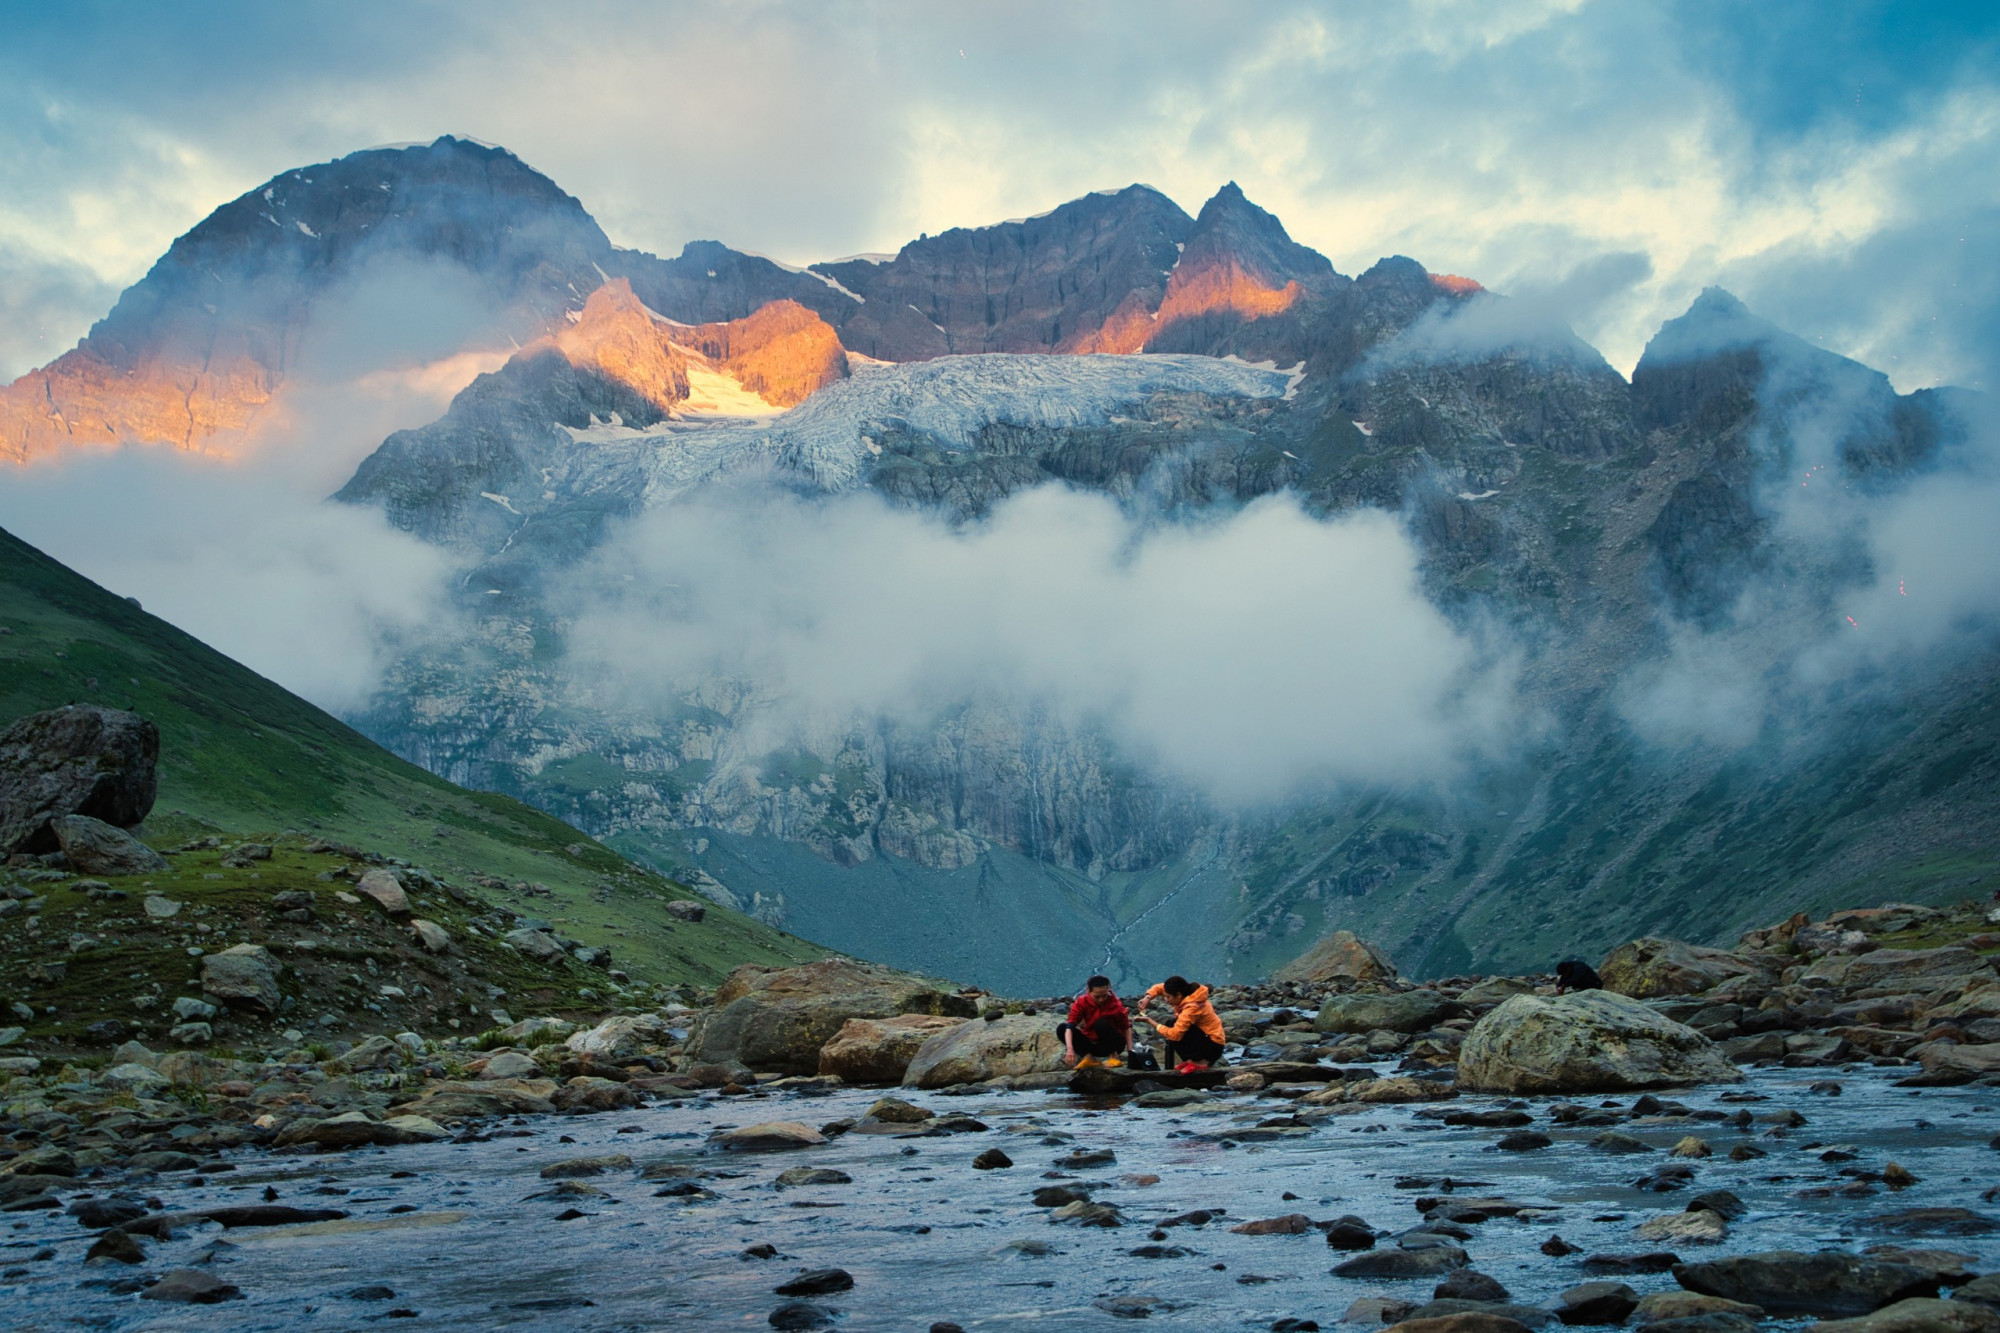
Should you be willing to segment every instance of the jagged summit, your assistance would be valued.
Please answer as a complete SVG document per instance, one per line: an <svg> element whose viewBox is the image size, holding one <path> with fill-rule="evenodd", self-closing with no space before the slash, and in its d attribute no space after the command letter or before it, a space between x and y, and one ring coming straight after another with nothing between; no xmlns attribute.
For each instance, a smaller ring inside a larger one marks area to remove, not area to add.
<svg viewBox="0 0 2000 1333"><path fill-rule="evenodd" d="M215 435L245 430L284 382L312 360L314 315L396 264L407 290L442 265L472 279L486 327L456 331L491 342L534 333L601 283L611 244L577 200L506 151L447 136L425 146L371 150L281 174L221 207L180 238L75 349L0 391L0 454L20 463L58 447L139 442L200 449ZM437 354L455 346L407 347L385 337L385 353Z"/></svg>

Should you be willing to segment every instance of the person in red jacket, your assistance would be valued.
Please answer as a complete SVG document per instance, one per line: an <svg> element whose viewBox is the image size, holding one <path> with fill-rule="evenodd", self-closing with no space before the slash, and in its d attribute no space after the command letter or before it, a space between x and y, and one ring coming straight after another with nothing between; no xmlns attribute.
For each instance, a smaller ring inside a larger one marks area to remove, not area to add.
<svg viewBox="0 0 2000 1333"><path fill-rule="evenodd" d="M1175 975L1149 989L1141 1003L1141 1010L1157 999L1164 999L1175 1010L1175 1020L1170 1026L1153 1020L1153 1026L1165 1042L1164 1068L1180 1073L1188 1073L1207 1068L1224 1053L1225 1030L1210 1000L1210 988Z"/></svg>
<svg viewBox="0 0 2000 1333"><path fill-rule="evenodd" d="M1059 1025L1058 1032L1065 1044L1065 1064L1085 1068L1100 1063L1113 1067L1121 1066L1129 1049L1131 1028L1128 1010L1112 989L1110 980L1101 974L1088 977L1085 991L1072 1002L1066 1022Z"/></svg>

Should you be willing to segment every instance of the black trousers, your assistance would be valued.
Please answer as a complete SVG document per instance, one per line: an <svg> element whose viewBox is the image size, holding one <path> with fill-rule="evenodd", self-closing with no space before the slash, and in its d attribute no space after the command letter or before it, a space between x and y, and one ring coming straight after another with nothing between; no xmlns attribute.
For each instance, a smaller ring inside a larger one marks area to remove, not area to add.
<svg viewBox="0 0 2000 1333"><path fill-rule="evenodd" d="M1223 1054L1224 1046L1198 1029L1192 1029L1179 1038L1166 1042L1164 1064L1167 1069L1171 1069L1184 1062L1191 1061L1204 1064L1211 1064Z"/></svg>
<svg viewBox="0 0 2000 1333"><path fill-rule="evenodd" d="M1092 1030L1065 1022L1058 1025L1057 1033L1060 1038L1068 1034L1074 1034L1074 1050L1079 1057L1088 1056L1105 1057L1122 1053L1127 1047L1122 1035L1114 1033L1103 1036L1094 1036Z"/></svg>

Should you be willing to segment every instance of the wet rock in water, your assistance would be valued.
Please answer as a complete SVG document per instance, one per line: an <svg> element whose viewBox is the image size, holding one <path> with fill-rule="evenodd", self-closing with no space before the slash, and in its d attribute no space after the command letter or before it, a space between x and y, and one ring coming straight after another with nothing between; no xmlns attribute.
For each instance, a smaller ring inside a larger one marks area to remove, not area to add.
<svg viewBox="0 0 2000 1333"><path fill-rule="evenodd" d="M1466 1037L1459 1054L1457 1077L1460 1088L1521 1094L1621 1091L1692 1083L1741 1081L1741 1072L1698 1032L1668 1019L1638 1001L1603 991L1588 991L1550 997L1518 995L1480 1019Z"/></svg>
<svg viewBox="0 0 2000 1333"><path fill-rule="evenodd" d="M368 1285L351 1289L341 1294L347 1299L351 1300L369 1302L394 1299L396 1294L392 1288L380 1285Z"/></svg>
<svg viewBox="0 0 2000 1333"><path fill-rule="evenodd" d="M776 1294L795 1297L824 1295L853 1289L855 1281L846 1270L838 1268L826 1268L807 1271L777 1286L774 1290Z"/></svg>
<svg viewBox="0 0 2000 1333"><path fill-rule="evenodd" d="M1736 1313L1718 1312L1708 1314L1694 1315L1641 1324L1641 1333L1756 1333L1759 1324L1755 1317Z"/></svg>
<svg viewBox="0 0 2000 1333"><path fill-rule="evenodd" d="M1697 1195L1689 1200L1685 1210L1690 1212L1704 1210L1718 1215L1727 1220L1735 1220L1743 1216L1747 1209L1740 1197L1728 1190L1716 1190Z"/></svg>
<svg viewBox="0 0 2000 1333"><path fill-rule="evenodd" d="M1390 1326L1386 1333L1531 1333L1528 1326L1517 1320L1501 1315L1482 1312L1465 1312L1432 1317L1411 1317Z"/></svg>
<svg viewBox="0 0 2000 1333"><path fill-rule="evenodd" d="M1837 1252L1774 1251L1691 1264L1675 1265L1674 1278L1687 1290L1760 1306L1769 1314L1844 1317L1865 1314L1902 1299L1937 1295L1939 1284L1935 1276L1915 1266L1882 1262Z"/></svg>
<svg viewBox="0 0 2000 1333"><path fill-rule="evenodd" d="M976 1015L972 1000L946 992L930 980L875 965L832 959L780 970L751 964L736 968L718 989L712 1007L696 1023L686 1043L690 1058L701 1063L739 1062L754 1069L809 1076L818 1072L821 1050L853 1018L886 1019L903 1014L924 1014L971 1019Z"/></svg>
<svg viewBox="0 0 2000 1333"><path fill-rule="evenodd" d="M1014 1166L1013 1160L1006 1154L995 1147L983 1151L974 1157L971 1164L974 1169L983 1170L1005 1169Z"/></svg>
<svg viewBox="0 0 2000 1333"><path fill-rule="evenodd" d="M1199 1089L1189 1088L1166 1088L1140 1094L1131 1101L1132 1106L1144 1109L1171 1109L1205 1103L1213 1100L1209 1093Z"/></svg>
<svg viewBox="0 0 2000 1333"><path fill-rule="evenodd" d="M82 1199L71 1204L66 1211L68 1215L74 1217L82 1227L92 1230L103 1230L123 1226L145 1216L148 1211L144 1205L135 1200L116 1197Z"/></svg>
<svg viewBox="0 0 2000 1333"><path fill-rule="evenodd" d="M1891 1189L1902 1189L1915 1185L1919 1179L1898 1163L1891 1161L1885 1164L1882 1173L1882 1182Z"/></svg>
<svg viewBox="0 0 2000 1333"><path fill-rule="evenodd" d="M1576 1326L1622 1324L1638 1306L1639 1296L1629 1285L1608 1281L1597 1281L1578 1285L1560 1293L1555 1313L1564 1324Z"/></svg>
<svg viewBox="0 0 2000 1333"><path fill-rule="evenodd" d="M712 1142L725 1150L744 1151L780 1151L823 1145L828 1139L818 1131L796 1121L771 1121L719 1132L712 1136Z"/></svg>
<svg viewBox="0 0 2000 1333"><path fill-rule="evenodd" d="M1359 1251L1372 1250L1378 1241L1375 1230L1362 1220L1351 1215L1337 1220L1326 1229L1326 1244L1332 1249L1346 1251Z"/></svg>
<svg viewBox="0 0 2000 1333"><path fill-rule="evenodd" d="M577 1179L598 1176L610 1170L630 1170L634 1164L632 1158L623 1154L596 1156L580 1156L549 1164L540 1169L539 1176L544 1179Z"/></svg>
<svg viewBox="0 0 2000 1333"><path fill-rule="evenodd" d="M1565 1257L1579 1252L1580 1248L1571 1244L1558 1235L1553 1235L1539 1246L1540 1253L1552 1257Z"/></svg>
<svg viewBox="0 0 2000 1333"><path fill-rule="evenodd" d="M767 1260L777 1257L778 1252L775 1246L768 1243L759 1243L748 1246L740 1253L740 1257L745 1259L760 1260Z"/></svg>
<svg viewBox="0 0 2000 1333"><path fill-rule="evenodd" d="M276 979L282 965L262 946L244 943L204 957L202 961L201 986L206 995L235 1005L260 1008L273 1013L284 1000Z"/></svg>
<svg viewBox="0 0 2000 1333"><path fill-rule="evenodd" d="M1589 1146L1599 1151L1617 1154L1640 1154L1655 1151L1651 1147L1635 1137L1615 1131L1606 1131L1596 1134L1590 1141Z"/></svg>
<svg viewBox="0 0 2000 1333"><path fill-rule="evenodd" d="M643 1093L627 1084L595 1076L581 1075L569 1079L550 1099L558 1110L597 1112L635 1108L644 1104Z"/></svg>
<svg viewBox="0 0 2000 1333"><path fill-rule="evenodd" d="M1463 1126L1513 1129L1530 1125L1534 1118L1526 1112L1513 1109L1499 1109L1480 1111L1457 1111L1444 1114L1441 1122L1450 1126Z"/></svg>
<svg viewBox="0 0 2000 1333"><path fill-rule="evenodd" d="M227 1229L284 1225L342 1220L350 1215L344 1210L326 1208L304 1208L275 1204L258 1204L219 1207L204 1210L188 1216L213 1221Z"/></svg>
<svg viewBox="0 0 2000 1333"><path fill-rule="evenodd" d="M141 1293L142 1299L165 1302L200 1304L212 1304L239 1297L241 1293L237 1287L199 1269L175 1269L165 1274L160 1281Z"/></svg>
<svg viewBox="0 0 2000 1333"><path fill-rule="evenodd" d="M1066 1170L1075 1170L1098 1166L1115 1164L1116 1158L1115 1151L1108 1149L1077 1149L1062 1157L1057 1158L1053 1164L1056 1168Z"/></svg>
<svg viewBox="0 0 2000 1333"><path fill-rule="evenodd" d="M1764 976L1763 970L1747 958L1725 950L1696 946L1675 939L1651 937L1636 940L1614 949L1597 968L1606 990L1634 998L1697 994L1738 976Z"/></svg>
<svg viewBox="0 0 2000 1333"><path fill-rule="evenodd" d="M1652 1274L1670 1271L1681 1263L1679 1256L1670 1252L1649 1252L1629 1255L1599 1253L1586 1256L1580 1265L1584 1272L1596 1274Z"/></svg>
<svg viewBox="0 0 2000 1333"><path fill-rule="evenodd" d="M1347 930L1336 930L1323 937L1301 955L1272 973L1273 981L1299 981L1319 984L1342 978L1370 981L1393 981L1397 974L1394 964L1384 952Z"/></svg>
<svg viewBox="0 0 2000 1333"><path fill-rule="evenodd" d="M1119 1227L1123 1225L1122 1216L1114 1205L1093 1203L1085 1200L1078 1200L1055 1208L1050 1214L1050 1223L1055 1224L1069 1224L1098 1227Z"/></svg>
<svg viewBox="0 0 2000 1333"><path fill-rule="evenodd" d="M1644 1241L1691 1245L1718 1244L1727 1237L1726 1219L1716 1213L1703 1209L1663 1215L1649 1220L1635 1229L1635 1236Z"/></svg>
<svg viewBox="0 0 2000 1333"><path fill-rule="evenodd" d="M1916 1236L1964 1236L1985 1235L2000 1231L2000 1221L1964 1208L1952 1207L1925 1207L1861 1218L1860 1225L1874 1231L1895 1235Z"/></svg>
<svg viewBox="0 0 2000 1333"><path fill-rule="evenodd" d="M158 728L135 713L86 705L76 705L27 715L0 731L0 857L17 852L48 853L59 846L49 825L52 820L66 815L83 815L123 829L139 824L151 810L157 791Z"/></svg>
<svg viewBox="0 0 2000 1333"><path fill-rule="evenodd" d="M1316 1320L1294 1317L1284 1317L1273 1322L1269 1327L1271 1333L1317 1333L1320 1327Z"/></svg>
<svg viewBox="0 0 2000 1333"><path fill-rule="evenodd" d="M114 1227L100 1234L85 1254L85 1263L101 1261L135 1265L143 1263L145 1259L144 1249L125 1230Z"/></svg>
<svg viewBox="0 0 2000 1333"><path fill-rule="evenodd" d="M819 1052L817 1073L839 1077L851 1085L900 1084L913 1057L931 1037L961 1025L963 1018L926 1014L904 1014L882 1019L858 1018L848 1019Z"/></svg>
<svg viewBox="0 0 2000 1333"><path fill-rule="evenodd" d="M1690 1135L1684 1137L1675 1144L1670 1151L1670 1155L1678 1157L1698 1159L1712 1156L1712 1150L1709 1144L1697 1136Z"/></svg>
<svg viewBox="0 0 2000 1333"><path fill-rule="evenodd" d="M1764 1314L1760 1306L1687 1291L1653 1292L1641 1298L1634 1313L1640 1326L1645 1327L1671 1320L1705 1317L1715 1315L1729 1315L1756 1318Z"/></svg>
<svg viewBox="0 0 2000 1333"><path fill-rule="evenodd" d="M864 1112L862 1119L894 1124L918 1124L934 1119L936 1113L895 1097L884 1097L879 1099Z"/></svg>
<svg viewBox="0 0 2000 1333"><path fill-rule="evenodd" d="M1404 1318L1416 1306L1410 1301L1388 1296L1373 1295L1360 1297L1351 1303L1342 1316L1341 1323L1370 1327L1394 1323Z"/></svg>
<svg viewBox="0 0 2000 1333"><path fill-rule="evenodd" d="M1553 1145L1553 1140L1546 1134L1536 1131L1520 1131L1506 1135L1495 1143L1494 1148L1504 1152L1523 1152L1544 1149Z"/></svg>
<svg viewBox="0 0 2000 1333"><path fill-rule="evenodd" d="M1230 1075L1225 1081L1225 1086L1235 1092L1256 1092L1266 1087L1268 1081L1264 1075L1255 1071L1245 1070Z"/></svg>
<svg viewBox="0 0 2000 1333"><path fill-rule="evenodd" d="M1052 1014L1017 1014L990 1021L969 1022L930 1037L911 1060L902 1081L906 1087L933 1088L984 1081L997 1077L1057 1073L1063 1071L1064 1048L1056 1033L1060 1017Z"/></svg>
<svg viewBox="0 0 2000 1333"><path fill-rule="evenodd" d="M1036 1207L1054 1208L1078 1201L1089 1202L1091 1197L1086 1190L1067 1186L1049 1186L1038 1188L1033 1192L1032 1200Z"/></svg>
<svg viewBox="0 0 2000 1333"><path fill-rule="evenodd" d="M1127 1251L1132 1257L1155 1259L1169 1259L1189 1257L1195 1255L1197 1251L1181 1246L1152 1244L1139 1246Z"/></svg>
<svg viewBox="0 0 2000 1333"><path fill-rule="evenodd" d="M2000 1313L1975 1301L1916 1298L1901 1301L1864 1316L1821 1322L1810 1326L1807 1333L2000 1333Z"/></svg>
<svg viewBox="0 0 2000 1333"><path fill-rule="evenodd" d="M1361 1254L1334 1267L1331 1271L1335 1277L1388 1280L1437 1277L1467 1265L1469 1260L1465 1250L1448 1243L1440 1243L1423 1249L1383 1248Z"/></svg>
<svg viewBox="0 0 2000 1333"><path fill-rule="evenodd" d="M1245 1222L1230 1228L1231 1233L1247 1235L1301 1235L1313 1229L1312 1220L1304 1214L1294 1213L1275 1218L1261 1219Z"/></svg>
<svg viewBox="0 0 2000 1333"><path fill-rule="evenodd" d="M1510 1301L1511 1295L1505 1286L1491 1276L1469 1268L1452 1273L1433 1289L1433 1298L1478 1301L1493 1303Z"/></svg>
<svg viewBox="0 0 2000 1333"><path fill-rule="evenodd" d="M1333 996L1323 1004L1314 1021L1315 1029L1322 1033L1364 1035L1376 1031L1410 1034L1424 1031L1456 1013L1463 1012L1462 1007L1430 989L1396 994L1358 994Z"/></svg>
<svg viewBox="0 0 2000 1333"><path fill-rule="evenodd" d="M773 1310L768 1317L768 1324L782 1333L831 1327L836 1320L831 1311L810 1301L789 1301Z"/></svg>
<svg viewBox="0 0 2000 1333"><path fill-rule="evenodd" d="M780 1186L793 1187L814 1186L852 1183L852 1177L844 1171L828 1168L793 1167L779 1173L774 1182Z"/></svg>
<svg viewBox="0 0 2000 1333"><path fill-rule="evenodd" d="M72 869L79 873L91 875L132 875L162 873L171 867L166 859L125 830L95 818L73 814L50 820L49 825Z"/></svg>
<svg viewBox="0 0 2000 1333"><path fill-rule="evenodd" d="M1492 1302L1450 1298L1438 1298L1411 1310L1405 1320L1412 1323L1470 1316L1505 1320L1529 1329L1541 1329L1553 1322L1554 1316L1546 1309L1508 1302Z"/></svg>

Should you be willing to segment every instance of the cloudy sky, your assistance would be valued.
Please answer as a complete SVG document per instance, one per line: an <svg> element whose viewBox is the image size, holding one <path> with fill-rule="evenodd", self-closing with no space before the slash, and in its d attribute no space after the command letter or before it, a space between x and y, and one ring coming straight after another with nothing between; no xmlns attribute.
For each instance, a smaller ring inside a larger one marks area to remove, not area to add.
<svg viewBox="0 0 2000 1333"><path fill-rule="evenodd" d="M582 199L619 243L672 254L686 239L712 238L795 262L894 248L913 235L1039 211L1088 190L1146 180L1192 209L1230 178L1348 273L1389 252L1555 302L1624 370L1654 327L1709 283L1723 282L1783 325L1889 370L1900 388L1987 381L2000 337L2000 11L1989 4L1549 0L1365 0L1351 4L641 4L426 0L299 6L224 1L169 6L4 1L0 95L0 377L65 350L170 243L215 206L286 169L376 144L457 133L507 145Z"/></svg>

